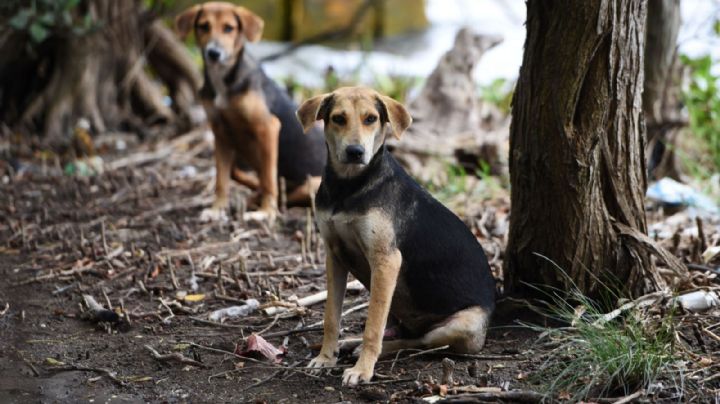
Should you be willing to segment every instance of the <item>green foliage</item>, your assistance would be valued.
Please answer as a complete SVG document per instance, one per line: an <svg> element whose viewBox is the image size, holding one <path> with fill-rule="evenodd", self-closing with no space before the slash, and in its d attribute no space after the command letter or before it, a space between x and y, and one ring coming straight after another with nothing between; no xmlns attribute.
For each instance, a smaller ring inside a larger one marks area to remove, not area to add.
<svg viewBox="0 0 720 404"><path fill-rule="evenodd" d="M383 94L387 95L396 100L402 103L404 103L410 90L418 85L420 81L418 78L412 77L393 76L381 74L376 74L374 79L375 83L374 88Z"/></svg>
<svg viewBox="0 0 720 404"><path fill-rule="evenodd" d="M462 166L453 164L445 164L446 172L446 180L441 185L431 181L423 184L428 191L437 199L445 203L449 202L454 196L461 194L466 194L468 190L467 187L467 175L466 171Z"/></svg>
<svg viewBox="0 0 720 404"><path fill-rule="evenodd" d="M30 2L18 0L6 3L3 7L3 11L7 11L11 16L7 22L9 27L15 31L26 33L33 44L40 44L53 35L64 35L69 34L82 35L90 31L93 27L93 22L90 14L79 15L78 11L80 0L34 0Z"/></svg>
<svg viewBox="0 0 720 404"><path fill-rule="evenodd" d="M513 85L507 80L503 78L497 78L488 84L480 86L480 95L483 100L494 105L502 112L506 114L510 114L512 96L513 94Z"/></svg>
<svg viewBox="0 0 720 404"><path fill-rule="evenodd" d="M715 61L708 55L694 59L684 55L680 58L683 63L689 67L691 71L690 81L684 90L684 100L688 113L690 128L693 134L705 143L715 169L720 169L720 88L718 84L718 76L713 73L712 68Z"/></svg>

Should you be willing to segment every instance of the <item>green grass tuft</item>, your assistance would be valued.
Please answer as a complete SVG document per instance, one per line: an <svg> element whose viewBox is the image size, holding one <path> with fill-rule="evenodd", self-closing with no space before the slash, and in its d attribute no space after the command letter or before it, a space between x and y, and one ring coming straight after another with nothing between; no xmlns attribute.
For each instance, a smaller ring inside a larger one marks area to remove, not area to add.
<svg viewBox="0 0 720 404"><path fill-rule="evenodd" d="M549 297L540 313L553 320L570 326L562 327L547 327L525 324L541 334L541 340L549 339L544 346L553 347L545 356L542 366L531 376L530 380L543 385L549 395L574 401L600 397L615 397L630 394L641 389L647 390L660 380L667 384L678 386L683 383L681 353L675 347L675 323L672 308L661 316L650 316L647 311L636 307L623 312L610 320L602 308L607 306L594 301L585 296L573 285L568 292L557 289L541 290L543 294ZM608 290L607 296L619 297L612 290Z"/></svg>

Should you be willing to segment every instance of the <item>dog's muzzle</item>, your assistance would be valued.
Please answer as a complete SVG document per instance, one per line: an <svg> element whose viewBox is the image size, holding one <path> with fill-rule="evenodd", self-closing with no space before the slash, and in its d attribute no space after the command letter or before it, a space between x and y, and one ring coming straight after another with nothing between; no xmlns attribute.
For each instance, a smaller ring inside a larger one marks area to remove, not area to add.
<svg viewBox="0 0 720 404"><path fill-rule="evenodd" d="M361 145L348 145L345 150L345 163L354 164L364 163L365 148Z"/></svg>
<svg viewBox="0 0 720 404"><path fill-rule="evenodd" d="M212 62L216 62L223 61L226 55L223 49L211 43L205 47L205 56L206 60Z"/></svg>

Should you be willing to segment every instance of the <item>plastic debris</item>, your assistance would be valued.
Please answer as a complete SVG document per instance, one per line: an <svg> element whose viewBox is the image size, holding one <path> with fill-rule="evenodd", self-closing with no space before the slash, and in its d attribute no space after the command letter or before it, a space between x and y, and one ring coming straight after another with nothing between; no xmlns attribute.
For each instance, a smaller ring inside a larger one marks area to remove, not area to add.
<svg viewBox="0 0 720 404"><path fill-rule="evenodd" d="M178 175L179 178L191 178L196 176L198 172L196 167L192 165L185 165L179 170Z"/></svg>
<svg viewBox="0 0 720 404"><path fill-rule="evenodd" d="M656 182L649 186L646 195L650 199L673 206L686 206L693 207L710 214L716 214L720 213L717 204L710 198L687 185L666 177Z"/></svg>
<svg viewBox="0 0 720 404"><path fill-rule="evenodd" d="M720 254L720 246L712 246L708 248L702 253L702 258L704 263L708 263L711 261Z"/></svg>
<svg viewBox="0 0 720 404"><path fill-rule="evenodd" d="M677 298L673 299L675 302L679 302L684 309L693 312L702 312L714 307L720 307L720 300L716 292L700 290L678 296Z"/></svg>
<svg viewBox="0 0 720 404"><path fill-rule="evenodd" d="M259 306L259 302L255 299L247 299L244 305L237 306L233 306L217 310L209 314L209 320L218 322L228 318L243 317L248 315L254 312Z"/></svg>
<svg viewBox="0 0 720 404"><path fill-rule="evenodd" d="M90 176L103 173L103 167L104 163L102 158L98 156L94 156L86 159L80 159L67 163L64 168L65 175L86 176Z"/></svg>

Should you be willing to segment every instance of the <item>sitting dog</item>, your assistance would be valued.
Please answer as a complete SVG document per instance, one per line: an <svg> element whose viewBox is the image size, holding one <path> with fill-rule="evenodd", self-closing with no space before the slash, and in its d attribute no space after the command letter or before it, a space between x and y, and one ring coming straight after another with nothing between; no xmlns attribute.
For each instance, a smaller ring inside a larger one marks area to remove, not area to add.
<svg viewBox="0 0 720 404"><path fill-rule="evenodd" d="M323 120L329 156L316 199L318 225L326 246L326 264L328 295L324 317L324 334L320 354L308 364L310 368L332 367L336 364L341 311L348 273L352 274L370 290L370 300L359 358L354 366L343 373L343 384L354 385L371 380L379 355L407 348L429 348L447 345L456 352L477 353L483 346L490 315L494 307L495 287L487 259L479 243L463 222L429 194L409 176L386 149L385 138L387 131L398 139L411 123L411 117L400 103L367 88L347 87L307 100L296 113L306 131L310 129L316 120ZM382 342L388 316L400 327L402 339Z"/></svg>
<svg viewBox="0 0 720 404"><path fill-rule="evenodd" d="M230 177L258 192L261 217L274 218L277 210L278 190L278 176L284 177L287 185L287 204L303 204L309 202L310 196L318 187L326 156L326 149L321 129L315 129L305 136L293 113L297 107L283 90L264 73L257 61L250 56L244 46L246 42L257 42L261 37L265 21L245 8L222 2L208 2L188 9L176 18L177 33L184 38L193 30L204 61L204 85L199 93L215 138L216 181L215 200L211 208L203 211L201 218L208 220L223 218L228 202L228 185ZM245 171L248 167L257 173L257 177Z"/></svg>

